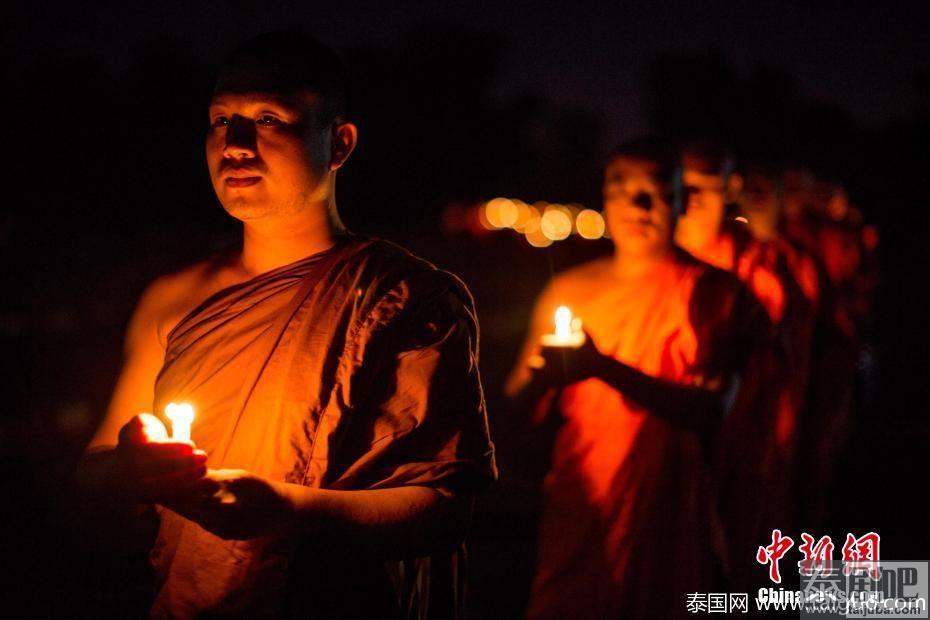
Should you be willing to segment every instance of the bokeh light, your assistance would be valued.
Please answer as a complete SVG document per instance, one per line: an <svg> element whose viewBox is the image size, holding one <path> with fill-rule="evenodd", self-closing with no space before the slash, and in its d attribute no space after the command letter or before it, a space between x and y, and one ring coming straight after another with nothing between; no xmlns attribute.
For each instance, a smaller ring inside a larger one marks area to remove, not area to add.
<svg viewBox="0 0 930 620"><path fill-rule="evenodd" d="M495 198L486 203L484 210L485 219L492 228L497 229L509 228L517 221L518 215L518 209L512 200L505 198Z"/></svg>
<svg viewBox="0 0 930 620"><path fill-rule="evenodd" d="M603 237L606 226L602 215L597 211L590 209L584 209L578 213L575 219L575 227L579 235L586 239L598 239Z"/></svg>
<svg viewBox="0 0 930 620"><path fill-rule="evenodd" d="M542 217L535 217L527 222L524 231L525 238L529 244L535 247L541 248L550 246L553 242L553 240L547 237L541 230Z"/></svg>
<svg viewBox="0 0 930 620"><path fill-rule="evenodd" d="M565 240L571 233L572 229L572 220L565 208L558 205L553 205L545 211L540 221L540 230L545 237L553 241Z"/></svg>

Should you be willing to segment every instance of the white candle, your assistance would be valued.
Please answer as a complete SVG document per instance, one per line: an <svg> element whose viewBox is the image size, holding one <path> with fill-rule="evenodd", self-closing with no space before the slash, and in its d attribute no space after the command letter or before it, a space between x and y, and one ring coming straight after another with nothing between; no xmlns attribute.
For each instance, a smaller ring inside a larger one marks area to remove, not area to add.
<svg viewBox="0 0 930 620"><path fill-rule="evenodd" d="M187 403L168 403L165 408L165 416L171 421L172 427L172 441L178 441L187 442L191 441L191 425L194 418L194 411L192 406Z"/></svg>
<svg viewBox="0 0 930 620"><path fill-rule="evenodd" d="M542 345L550 347L562 347L577 348L583 345L585 341L585 335L581 328L581 319L573 316L571 310L566 306L562 305L557 308L554 314L554 319L555 331L551 334L544 334L542 337Z"/></svg>

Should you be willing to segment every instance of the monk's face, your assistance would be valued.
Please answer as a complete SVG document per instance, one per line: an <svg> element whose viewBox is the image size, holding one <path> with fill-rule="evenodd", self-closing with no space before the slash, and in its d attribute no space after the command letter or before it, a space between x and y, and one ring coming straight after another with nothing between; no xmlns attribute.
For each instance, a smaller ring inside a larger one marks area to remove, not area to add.
<svg viewBox="0 0 930 620"><path fill-rule="evenodd" d="M209 108L209 128L206 144L206 156L213 187L225 210L238 219L245 221L276 215L288 215L298 213L308 205L327 199L332 186L328 181L331 155L332 124L325 125L317 119L317 95L304 91L284 96L271 91L215 93Z"/></svg>
<svg viewBox="0 0 930 620"><path fill-rule="evenodd" d="M696 252L710 245L717 239L724 216L726 200L723 174L711 173L690 167L686 163L683 173L683 183L687 199L684 214L678 219L675 229L675 240L680 246L689 251Z"/></svg>
<svg viewBox="0 0 930 620"><path fill-rule="evenodd" d="M810 202L810 197L813 180L810 174L803 169L793 168L786 171L784 175L784 214L787 219L799 219Z"/></svg>
<svg viewBox="0 0 930 620"><path fill-rule="evenodd" d="M644 256L659 255L667 251L671 244L673 224L673 214L667 189L660 179L658 165L645 161L617 156L606 166L603 193L607 227L612 238L620 251L629 256L639 255Z"/></svg>
<svg viewBox="0 0 930 620"><path fill-rule="evenodd" d="M752 233L759 239L768 240L777 234L778 221L780 217L780 200L778 184L770 175L757 172L749 172L745 178L744 185L737 202L741 213L748 221L748 225Z"/></svg>

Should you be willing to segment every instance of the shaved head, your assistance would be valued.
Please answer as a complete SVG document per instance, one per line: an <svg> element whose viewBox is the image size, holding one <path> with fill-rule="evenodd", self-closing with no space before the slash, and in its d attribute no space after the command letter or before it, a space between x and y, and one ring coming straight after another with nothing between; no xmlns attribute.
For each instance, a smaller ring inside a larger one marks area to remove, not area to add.
<svg viewBox="0 0 930 620"><path fill-rule="evenodd" d="M346 116L346 100L347 80L345 67L336 53L320 41L295 32L274 32L255 37L233 51L220 68L213 95L251 93L256 92L277 94L283 97L292 97L309 93L316 96L318 118L325 124Z"/></svg>

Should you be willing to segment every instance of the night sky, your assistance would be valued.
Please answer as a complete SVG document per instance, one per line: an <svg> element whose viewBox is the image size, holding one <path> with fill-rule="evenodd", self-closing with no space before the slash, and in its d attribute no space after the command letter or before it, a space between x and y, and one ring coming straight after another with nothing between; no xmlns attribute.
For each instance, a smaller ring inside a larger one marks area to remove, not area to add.
<svg viewBox="0 0 930 620"><path fill-rule="evenodd" d="M236 41L267 30L298 26L343 50L386 43L416 27L446 23L492 35L488 43L503 46L504 59L493 90L500 97L527 92L539 93L561 106L583 108L601 117L609 134L620 136L645 128L644 109L638 88L645 62L659 52L717 49L743 73L762 65L780 67L796 80L805 96L840 104L862 123L876 126L913 114L918 74L926 90L930 44L928 10L925 2L780 2L723 3L679 1L675 2L568 2L476 3L423 1L396 3L217 2L128 4L115 2L90 5L23 3L24 27L17 30L17 51L25 61L42 54L95 58L116 72L125 67L135 50L151 42L169 42L188 49L202 59L213 60Z"/></svg>

